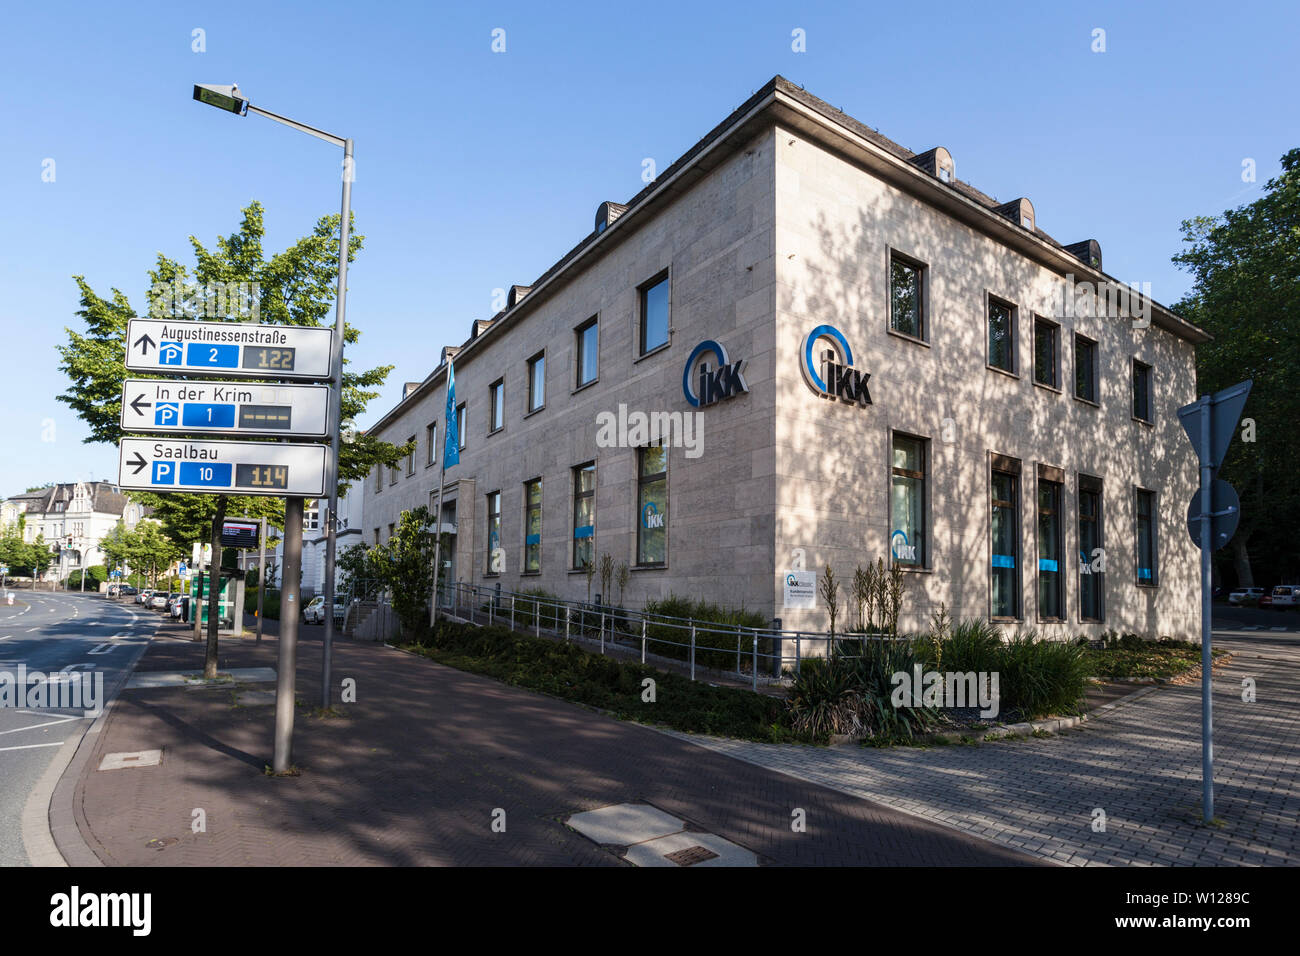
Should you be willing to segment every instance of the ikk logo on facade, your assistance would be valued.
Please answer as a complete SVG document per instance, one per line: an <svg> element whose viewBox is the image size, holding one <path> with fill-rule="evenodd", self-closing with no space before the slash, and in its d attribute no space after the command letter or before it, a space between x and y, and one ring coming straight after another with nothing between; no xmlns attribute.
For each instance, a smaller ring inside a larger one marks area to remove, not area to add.
<svg viewBox="0 0 1300 956"><path fill-rule="evenodd" d="M845 337L837 328L829 325L822 325L813 329L805 339L801 351L801 366L805 379L813 390L824 398L837 399L864 407L873 403L866 384L871 374L861 372L853 368L853 355ZM832 347L823 351L818 363L814 365L813 350L820 340L825 340Z"/></svg>
<svg viewBox="0 0 1300 956"><path fill-rule="evenodd" d="M713 340L706 340L695 347L687 361L683 374L683 392L689 404L694 407L707 406L749 390L742 371L745 360L740 358L733 363L729 361L725 347ZM707 362L700 365L698 377L698 389L693 388L692 373L697 361L705 354L710 352L716 357L716 368L711 370Z"/></svg>

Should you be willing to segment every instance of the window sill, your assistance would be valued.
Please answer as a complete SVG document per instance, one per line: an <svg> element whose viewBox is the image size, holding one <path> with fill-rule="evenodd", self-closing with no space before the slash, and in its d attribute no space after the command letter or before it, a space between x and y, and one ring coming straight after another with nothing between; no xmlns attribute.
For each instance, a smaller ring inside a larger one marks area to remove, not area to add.
<svg viewBox="0 0 1300 956"><path fill-rule="evenodd" d="M505 430L505 426L503 424L502 426L492 429L487 432L487 436L490 437L499 434Z"/></svg>
<svg viewBox="0 0 1300 956"><path fill-rule="evenodd" d="M1100 408L1099 402L1075 394L1072 396L1074 400L1083 404L1096 408Z"/></svg>
<svg viewBox="0 0 1300 956"><path fill-rule="evenodd" d="M899 564L897 565L890 565L888 569L892 570L895 566L905 573L930 574L934 573L933 567L913 566Z"/></svg>
<svg viewBox="0 0 1300 956"><path fill-rule="evenodd" d="M425 465L426 469L433 467L437 465L437 464L437 461L429 462Z"/></svg>
<svg viewBox="0 0 1300 956"><path fill-rule="evenodd" d="M629 568L629 572L650 571L658 571L667 570L668 566L665 562L658 564L650 564L634 565Z"/></svg>
<svg viewBox="0 0 1300 956"><path fill-rule="evenodd" d="M599 379L598 377L577 386L571 390L571 395L579 392L598 384Z"/></svg>
<svg viewBox="0 0 1300 956"><path fill-rule="evenodd" d="M1020 380L1020 376L1018 373L995 366L986 363L986 369L1000 374L1016 380Z"/></svg>
<svg viewBox="0 0 1300 956"><path fill-rule="evenodd" d="M1145 426L1150 428L1154 428L1154 422L1150 420L1140 418L1136 416L1131 416L1131 421Z"/></svg>
<svg viewBox="0 0 1300 956"><path fill-rule="evenodd" d="M1138 581L1140 582L1135 582L1135 586L1142 589L1154 591L1158 590L1160 586L1159 583L1147 583Z"/></svg>
<svg viewBox="0 0 1300 956"><path fill-rule="evenodd" d="M521 571L520 574L521 577L537 577L541 576L542 571L538 570L533 571Z"/></svg>
<svg viewBox="0 0 1300 956"><path fill-rule="evenodd" d="M669 341L657 346L642 354L634 360L634 364L650 358L670 348L671 346L671 333Z"/></svg>
<svg viewBox="0 0 1300 956"><path fill-rule="evenodd" d="M886 328L887 334L906 341L928 348L932 347L930 343L925 339L913 336L903 332L898 331L892 328Z"/></svg>
<svg viewBox="0 0 1300 956"><path fill-rule="evenodd" d="M525 413L523 419L525 420L545 410L546 406L543 404Z"/></svg>
<svg viewBox="0 0 1300 956"><path fill-rule="evenodd" d="M995 617L991 616L989 619L990 623L1001 624L1023 624L1025 619L1016 617Z"/></svg>
<svg viewBox="0 0 1300 956"><path fill-rule="evenodd" d="M1059 387L1040 382L1035 378L1034 383L1035 387L1054 393L1058 395L1062 394L1062 389Z"/></svg>

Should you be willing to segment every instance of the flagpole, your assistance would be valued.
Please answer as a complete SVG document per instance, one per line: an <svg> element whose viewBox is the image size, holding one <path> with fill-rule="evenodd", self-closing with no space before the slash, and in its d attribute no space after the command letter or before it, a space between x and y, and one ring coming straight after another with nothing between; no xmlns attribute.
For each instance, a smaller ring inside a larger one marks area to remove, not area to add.
<svg viewBox="0 0 1300 956"><path fill-rule="evenodd" d="M454 361L448 359L446 403L444 418L444 445L441 460L439 492L434 516L435 526L434 582L431 614L430 619L431 627L436 624L438 612L438 580L441 570L441 551L442 523L441 519L446 469L450 456L453 465L459 463L459 434L456 420L454 370Z"/></svg>
<svg viewBox="0 0 1300 956"><path fill-rule="evenodd" d="M441 530L442 523L441 518L442 502L445 479L445 454L443 454L440 472L440 483L434 515L435 533L434 577L431 617L430 621L431 626L436 625L438 610L438 580L440 572Z"/></svg>

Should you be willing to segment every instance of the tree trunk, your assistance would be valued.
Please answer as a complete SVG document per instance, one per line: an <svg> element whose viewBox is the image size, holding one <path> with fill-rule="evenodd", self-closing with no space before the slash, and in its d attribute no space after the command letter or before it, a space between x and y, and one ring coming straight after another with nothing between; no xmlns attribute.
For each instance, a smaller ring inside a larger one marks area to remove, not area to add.
<svg viewBox="0 0 1300 956"><path fill-rule="evenodd" d="M1243 588L1255 586L1251 566L1247 542L1250 536L1238 534L1233 540L1233 559L1239 587Z"/></svg>
<svg viewBox="0 0 1300 956"><path fill-rule="evenodd" d="M221 575L221 534L227 503L226 495L218 496L218 507L213 519L211 531L212 561L209 567L208 626L204 673L205 679L215 679L217 675L218 656L219 603ZM242 621L242 615L236 607L237 621Z"/></svg>

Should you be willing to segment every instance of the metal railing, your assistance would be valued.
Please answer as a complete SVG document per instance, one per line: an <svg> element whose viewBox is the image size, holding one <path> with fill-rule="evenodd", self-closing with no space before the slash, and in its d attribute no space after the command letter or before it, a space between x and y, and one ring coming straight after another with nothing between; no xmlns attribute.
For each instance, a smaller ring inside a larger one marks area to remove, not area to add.
<svg viewBox="0 0 1300 956"><path fill-rule="evenodd" d="M443 586L440 610L476 623L499 624L518 630L598 643L601 654L618 649L639 650L641 663L670 661L686 665L693 681L699 669L749 680L752 688L782 682L791 670L797 675L804 657L851 656L852 643L861 639L891 639L886 635L829 633L717 623L650 613L599 603L567 601L554 596L510 591L502 588L460 582Z"/></svg>

